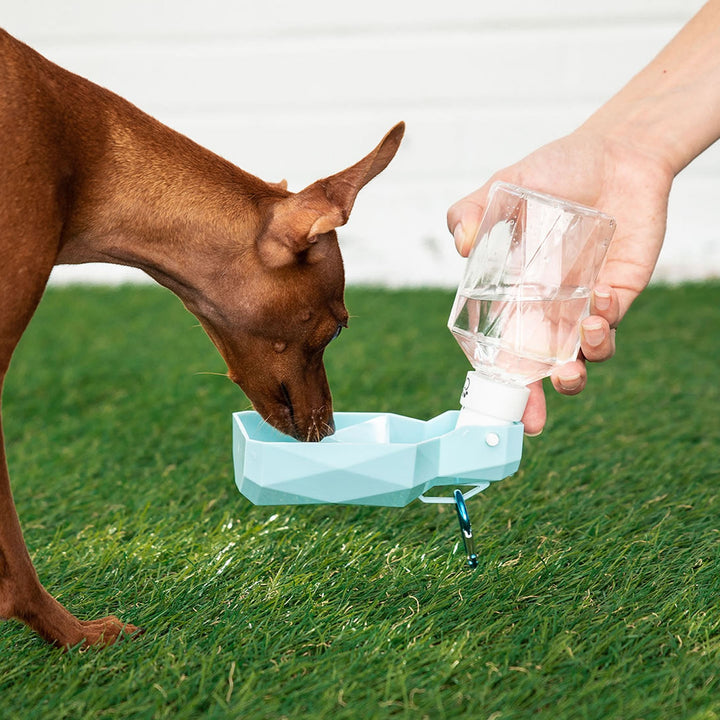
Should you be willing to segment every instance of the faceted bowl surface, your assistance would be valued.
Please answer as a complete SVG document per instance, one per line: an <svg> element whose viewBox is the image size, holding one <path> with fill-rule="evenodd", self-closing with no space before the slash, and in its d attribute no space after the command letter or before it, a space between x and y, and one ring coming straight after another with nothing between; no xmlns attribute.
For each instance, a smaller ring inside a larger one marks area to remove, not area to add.
<svg viewBox="0 0 720 720"><path fill-rule="evenodd" d="M352 504L402 507L435 486L455 484L481 486L503 479L518 469L522 451L523 425L518 423L489 426L456 427L458 411L450 411L426 421L389 413L334 413L336 432L318 443L303 443L283 434L271 427L255 411L233 413L233 453L236 483L241 493L256 505L306 504L315 503Z"/></svg>

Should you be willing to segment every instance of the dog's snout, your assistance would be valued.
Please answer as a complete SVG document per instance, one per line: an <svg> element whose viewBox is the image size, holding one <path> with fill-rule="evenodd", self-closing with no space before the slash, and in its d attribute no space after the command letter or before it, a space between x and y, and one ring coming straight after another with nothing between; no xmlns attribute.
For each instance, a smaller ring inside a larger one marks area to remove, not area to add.
<svg viewBox="0 0 720 720"><path fill-rule="evenodd" d="M286 427L278 428L299 440L306 442L317 442L335 432L335 424L331 409L325 403L319 407L313 407L306 415L297 409L303 405L294 404L289 388L283 381L279 387L280 404L282 405L287 422Z"/></svg>

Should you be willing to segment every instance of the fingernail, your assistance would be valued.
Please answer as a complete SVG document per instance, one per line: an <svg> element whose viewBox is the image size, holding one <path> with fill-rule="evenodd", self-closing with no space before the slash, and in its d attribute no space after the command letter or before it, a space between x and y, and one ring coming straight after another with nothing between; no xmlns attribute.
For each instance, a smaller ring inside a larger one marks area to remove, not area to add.
<svg viewBox="0 0 720 720"><path fill-rule="evenodd" d="M465 234L462 223L458 222L453 231L453 235L455 242L458 251L462 251L464 247L465 239Z"/></svg>
<svg viewBox="0 0 720 720"><path fill-rule="evenodd" d="M535 438L540 436L542 434L543 430L542 429L534 433L524 432L525 437L531 438Z"/></svg>
<svg viewBox="0 0 720 720"><path fill-rule="evenodd" d="M605 332L601 322L590 321L582 324L582 330L583 338L588 345L595 347L599 346L605 340Z"/></svg>
<svg viewBox="0 0 720 720"><path fill-rule="evenodd" d="M602 311L608 310L610 306L611 302L611 296L609 292L605 292L597 290L594 290L594 305L597 310Z"/></svg>
<svg viewBox="0 0 720 720"><path fill-rule="evenodd" d="M581 377L579 373L574 373L563 376L563 375L558 376L558 383L564 390L571 391L578 389L581 383Z"/></svg>

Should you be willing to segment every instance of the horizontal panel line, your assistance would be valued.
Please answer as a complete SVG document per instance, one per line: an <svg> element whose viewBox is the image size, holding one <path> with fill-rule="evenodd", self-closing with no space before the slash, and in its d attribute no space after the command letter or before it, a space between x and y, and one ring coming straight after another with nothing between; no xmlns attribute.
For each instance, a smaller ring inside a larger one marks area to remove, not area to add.
<svg viewBox="0 0 720 720"><path fill-rule="evenodd" d="M186 52L210 49L213 54L231 49L237 52L237 42L242 41L245 46L270 45L314 45L319 41L334 43L355 43L375 39L393 43L453 41L459 39L479 39L502 36L532 35L536 37L573 34L607 35L607 31L636 33L639 26L644 34L665 30L674 34L691 16L670 13L662 16L653 15L622 18L622 23L603 16L549 19L539 15L537 20L521 20L465 22L461 24L402 24L383 26L335 26L323 28L300 26L270 32L240 31L197 32L179 30L173 33L164 31L141 34L134 31L129 33L102 32L64 34L60 31L53 32L31 29L26 32L18 31L19 38L26 42L58 48L96 49L112 52L125 52L132 48L145 47L158 51L181 46ZM12 33L12 27L5 26Z"/></svg>

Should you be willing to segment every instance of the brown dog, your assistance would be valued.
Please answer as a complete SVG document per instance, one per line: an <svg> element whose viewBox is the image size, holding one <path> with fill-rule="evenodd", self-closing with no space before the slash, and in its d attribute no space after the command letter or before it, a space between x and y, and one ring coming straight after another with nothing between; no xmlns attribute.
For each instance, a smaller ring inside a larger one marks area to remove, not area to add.
<svg viewBox="0 0 720 720"><path fill-rule="evenodd" d="M166 127L112 93L58 67L0 29L0 320L0 389L9 365L11 356L42 295L54 264L102 261L139 267L178 295L189 310L197 316L228 365L230 378L241 386L259 412L275 427L302 440L318 440L333 431L332 404L323 363L323 350L348 321L343 299L344 275L335 229L346 222L358 191L389 164L399 146L404 128L401 122L360 162L293 195L283 184L269 184L241 170ZM47 640L60 646L107 644L139 630L113 617L81 622L50 595L40 583L24 543L11 492L4 449L0 443L0 617L20 619Z"/></svg>

